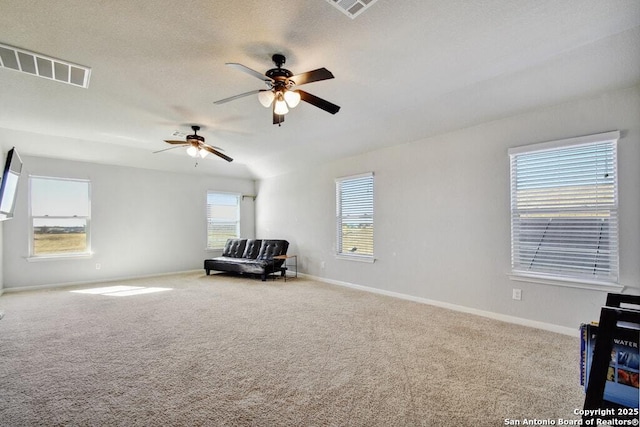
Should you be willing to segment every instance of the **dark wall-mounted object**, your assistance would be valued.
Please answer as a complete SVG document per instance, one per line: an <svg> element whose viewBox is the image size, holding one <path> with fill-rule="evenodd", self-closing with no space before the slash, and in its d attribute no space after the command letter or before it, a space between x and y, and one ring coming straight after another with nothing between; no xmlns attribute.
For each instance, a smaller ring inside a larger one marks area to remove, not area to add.
<svg viewBox="0 0 640 427"><path fill-rule="evenodd" d="M0 187L0 221L9 219L13 217L19 179L21 174L22 166L22 162L14 146L7 154Z"/></svg>

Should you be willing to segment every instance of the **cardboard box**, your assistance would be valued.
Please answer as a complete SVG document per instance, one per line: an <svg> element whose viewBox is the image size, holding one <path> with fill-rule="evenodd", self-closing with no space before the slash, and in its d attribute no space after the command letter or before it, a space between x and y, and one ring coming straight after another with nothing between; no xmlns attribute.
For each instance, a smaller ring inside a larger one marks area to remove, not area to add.
<svg viewBox="0 0 640 427"><path fill-rule="evenodd" d="M640 355L639 350L640 330L633 328L618 328L615 335L614 342L604 395L605 400L627 407L638 408L640 399L639 377L640 371ZM582 324L580 328L581 344L581 375L580 382L586 390L594 350L598 327L594 324Z"/></svg>

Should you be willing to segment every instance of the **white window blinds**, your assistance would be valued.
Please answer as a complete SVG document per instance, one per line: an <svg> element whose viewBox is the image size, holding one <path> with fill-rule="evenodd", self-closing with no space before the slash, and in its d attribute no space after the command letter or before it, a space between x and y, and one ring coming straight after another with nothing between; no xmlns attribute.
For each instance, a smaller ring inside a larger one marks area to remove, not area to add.
<svg viewBox="0 0 640 427"><path fill-rule="evenodd" d="M342 255L357 256L369 258L373 258L373 236L374 224L373 173L336 179L337 243L337 254Z"/></svg>
<svg viewBox="0 0 640 427"><path fill-rule="evenodd" d="M208 192L207 195L207 249L222 249L229 238L238 238L240 225L240 196L236 194Z"/></svg>
<svg viewBox="0 0 640 427"><path fill-rule="evenodd" d="M601 134L509 150L511 165L511 218L512 240L512 268L515 274L521 273L552 278L610 283L618 283L618 214L617 185L617 143L619 132Z"/></svg>

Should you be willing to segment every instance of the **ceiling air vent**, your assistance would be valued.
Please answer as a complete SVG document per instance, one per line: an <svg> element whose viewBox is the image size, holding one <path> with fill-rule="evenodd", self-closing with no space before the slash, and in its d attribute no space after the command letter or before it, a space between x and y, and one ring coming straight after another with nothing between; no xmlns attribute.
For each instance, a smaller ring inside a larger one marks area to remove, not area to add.
<svg viewBox="0 0 640 427"><path fill-rule="evenodd" d="M333 5L344 13L351 18L354 19L370 6L378 0L325 0L329 3Z"/></svg>
<svg viewBox="0 0 640 427"><path fill-rule="evenodd" d="M86 88L88 87L91 70L90 68L21 49L6 45L0 43L0 67L6 68L57 81L75 86Z"/></svg>

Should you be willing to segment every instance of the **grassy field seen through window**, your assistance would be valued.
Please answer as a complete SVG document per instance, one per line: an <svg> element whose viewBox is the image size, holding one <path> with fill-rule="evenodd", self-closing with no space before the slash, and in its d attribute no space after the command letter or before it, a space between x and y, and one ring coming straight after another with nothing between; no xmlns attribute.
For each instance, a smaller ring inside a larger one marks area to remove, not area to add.
<svg viewBox="0 0 640 427"><path fill-rule="evenodd" d="M34 255L48 255L61 254L84 253L87 251L87 244L86 233L34 233Z"/></svg>
<svg viewBox="0 0 640 427"><path fill-rule="evenodd" d="M369 225L351 226L343 225L342 230L342 253L348 254L349 253L363 255L373 255L373 226Z"/></svg>

